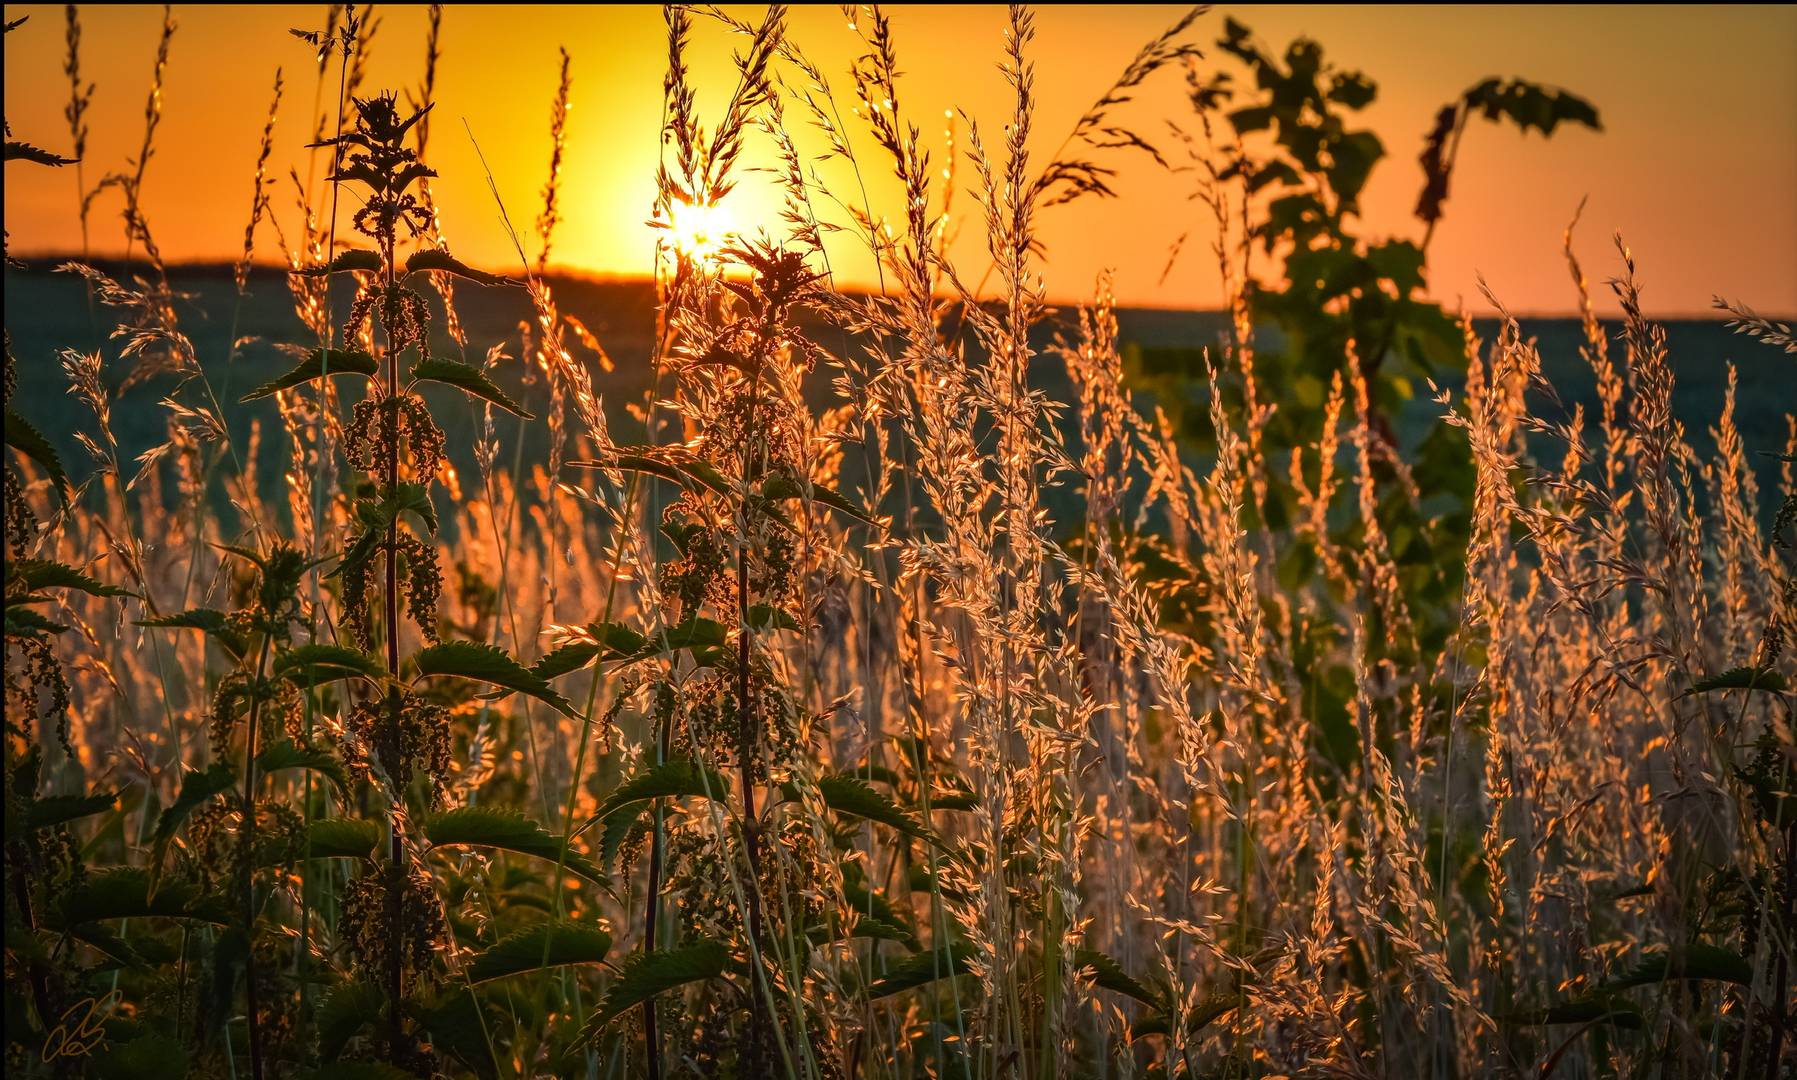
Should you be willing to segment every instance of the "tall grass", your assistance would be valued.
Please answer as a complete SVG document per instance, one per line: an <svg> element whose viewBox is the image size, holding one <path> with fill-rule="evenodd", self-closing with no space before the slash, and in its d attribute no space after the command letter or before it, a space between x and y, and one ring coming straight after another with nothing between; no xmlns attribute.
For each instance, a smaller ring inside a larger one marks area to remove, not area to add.
<svg viewBox="0 0 1797 1080"><path fill-rule="evenodd" d="M1421 286L1349 232L1366 144L1323 112L1291 112L1331 141L1314 186L1254 155L1255 119L1230 105L1196 10L1150 43L1044 157L1030 10L1012 7L997 53L1012 99L1006 115L956 117L950 162L933 161L903 92L901 20L873 6L847 12L860 52L839 92L772 7L759 19L671 6L658 185L649 393L615 412L594 389L605 348L551 291L572 69L563 50L542 209L510 278L468 267L450 253L427 155L443 11L432 9L423 80L405 99L360 87L378 19L345 5L316 33L314 115L276 125L297 96L276 72L236 285L241 299L259 225L277 225L297 339L197 354L140 200L175 22L164 16L140 154L79 203L83 251L93 198L123 199L127 272L72 263L117 331L60 353L86 460L65 463L26 417L6 413L7 1066L25 1075L388 1076L1767 1076L1790 1066L1797 861L1789 627L1797 616L1797 419L1783 448L1746 445L1729 396L1703 456L1679 420L1666 334L1646 313L1633 254L1616 244L1617 327L1599 322L1569 228L1565 248L1599 409L1568 406L1501 296L1493 337L1456 320L1463 388L1434 397L1463 479L1437 492L1391 431L1386 401ZM1197 115L1174 126L1211 217L1231 329L1190 352L1196 416L1131 369L1108 279L1077 312L1054 311L1043 292L1038 222L1144 168L1171 167L1130 98L1181 68ZM1488 83L1455 100L1434 133L1419 268L1469 116L1523 107L1528 84ZM748 178L751 160L773 160L781 221L721 239L682 226ZM1284 258L1339 256L1383 266L1347 300L1302 309L1303 284L1253 262L1285 243ZM291 366L231 421L214 391L241 349L278 350ZM739 46L720 113L702 117L690 52L702 33ZM1256 344L1268 298L1340 336L1288 357ZM1218 48L1281 86L1321 54L1302 42L1277 60L1230 22ZM266 169L274 141L303 125L319 158L283 208ZM113 416L160 406L167 437L136 462L122 461ZM503 289L521 329L500 332L457 315L462 289ZM1303 186L1331 217L1302 247L1271 201ZM946 240L952 197L974 200L984 252L958 265ZM66 37L76 158L88 103L73 7ZM858 245L880 268L877 292L839 288L831 264ZM1737 329L1788 352L1789 327L1732 304ZM1332 104L1370 100L1368 80L1322 65ZM8 168L75 163L8 136ZM450 464L445 429L473 431L473 478ZM12 357L5 381L56 379L48 357ZM1303 408L1273 379L1296 371L1328 388ZM1779 492L1760 492L1752 452L1783 454ZM262 438L286 445L284 476L254 475Z"/></svg>

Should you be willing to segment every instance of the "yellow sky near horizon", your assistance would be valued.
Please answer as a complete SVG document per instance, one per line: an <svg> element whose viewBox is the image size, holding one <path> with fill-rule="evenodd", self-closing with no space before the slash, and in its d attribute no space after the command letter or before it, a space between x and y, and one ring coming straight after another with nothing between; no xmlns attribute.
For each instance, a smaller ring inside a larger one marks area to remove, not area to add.
<svg viewBox="0 0 1797 1080"><path fill-rule="evenodd" d="M1587 197L1578 250L1594 282L1615 271L1609 236L1620 230L1640 259L1649 307L1662 316L1704 312L1717 292L1773 314L1797 313L1797 8L1307 7L1215 10L1193 28L1211 66L1232 64L1213 46L1229 13L1278 50L1299 33L1320 41L1330 62L1368 73L1380 97L1363 115L1388 148L1363 200L1367 235L1421 236L1412 212L1423 175L1416 159L1436 109L1481 77L1518 75L1575 91L1598 105L1606 131L1563 130L1550 140L1482 123L1469 129L1432 255L1431 292L1481 311L1480 275L1513 311L1566 312L1574 303L1560 251L1561 229ZM572 53L574 82L555 261L592 274L647 274L655 235L646 225L653 195L667 43L656 7L450 6L445 10L431 155L447 236L463 260L502 268L517 262L475 147L485 158L511 221L525 232L536 219L550 152L548 125L560 45ZM318 71L307 48L286 30L323 24L323 6L178 6L161 122L143 193L151 227L171 260L232 260L241 248L254 160L277 64L288 87L276 131L275 174L306 170ZM1119 198L1050 208L1042 216L1047 288L1055 299L1084 299L1101 271L1113 269L1120 302L1144 306L1215 307L1220 299L1204 208L1188 199L1191 183L1138 155L1120 158ZM1011 106L999 68L1005 13L997 6L890 8L902 70L901 103L940 168L945 155L945 109L966 111L996 143ZM1143 43L1179 17L1180 7L1047 7L1036 12L1037 116L1032 148L1040 163ZM122 169L140 142L160 7L82 7L84 78L97 82L84 180ZM5 19L31 18L6 40L5 111L15 138L66 151L63 8L7 4ZM80 250L75 171L8 166L4 213L14 253ZM366 89L415 87L422 73L426 16L423 7L378 7ZM862 50L837 7L792 9L788 30L849 105L848 62ZM698 17L693 67L703 121L714 124L735 79L728 57L742 42ZM1178 73L1161 72L1122 114L1135 129L1168 147L1167 121L1191 123ZM777 201L765 178L747 178L728 205L738 222L775 228ZM967 223L955 255L969 279L986 265L963 160L955 213ZM872 266L846 234L830 241L832 263L844 285L872 284ZM122 247L117 198L105 193L94 205L92 250L105 255ZM273 205L291 235L296 220L294 186L283 178ZM898 216L894 185L871 178L875 211ZM820 167L831 188L852 192L857 179L833 162ZM770 161L764 138L751 144L752 163ZM1167 270L1170 245L1189 233L1180 258ZM259 255L274 256L274 234L263 233Z"/></svg>

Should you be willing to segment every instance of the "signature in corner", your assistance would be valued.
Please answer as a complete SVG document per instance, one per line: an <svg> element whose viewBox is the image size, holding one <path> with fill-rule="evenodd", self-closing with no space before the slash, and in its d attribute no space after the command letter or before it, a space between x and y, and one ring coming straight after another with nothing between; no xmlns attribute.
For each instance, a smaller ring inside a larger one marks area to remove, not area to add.
<svg viewBox="0 0 1797 1080"><path fill-rule="evenodd" d="M119 990L114 990L99 998L89 997L76 1002L65 1011L56 1027L47 1036L41 1055L43 1061L47 1063L62 1058L85 1058L104 1042L103 1020L105 1015L121 997Z"/></svg>

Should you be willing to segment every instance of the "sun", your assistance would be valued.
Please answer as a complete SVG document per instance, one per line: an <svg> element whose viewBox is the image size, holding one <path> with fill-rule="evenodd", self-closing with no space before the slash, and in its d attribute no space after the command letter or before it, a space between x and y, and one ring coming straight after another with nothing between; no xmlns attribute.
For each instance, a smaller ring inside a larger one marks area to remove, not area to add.
<svg viewBox="0 0 1797 1080"><path fill-rule="evenodd" d="M739 231L732 213L722 205L676 199L670 202L668 227L674 248L685 257L700 262L715 262L721 250Z"/></svg>

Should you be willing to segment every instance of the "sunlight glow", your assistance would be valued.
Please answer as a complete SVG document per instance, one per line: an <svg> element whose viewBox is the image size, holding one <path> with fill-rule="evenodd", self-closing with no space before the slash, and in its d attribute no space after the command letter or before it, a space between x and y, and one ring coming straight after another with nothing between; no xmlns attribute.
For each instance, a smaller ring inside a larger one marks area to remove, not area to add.
<svg viewBox="0 0 1797 1080"><path fill-rule="evenodd" d="M730 211L721 205L674 200L670 205L668 226L673 246L681 254L694 261L715 262L722 248L736 236L739 228Z"/></svg>

